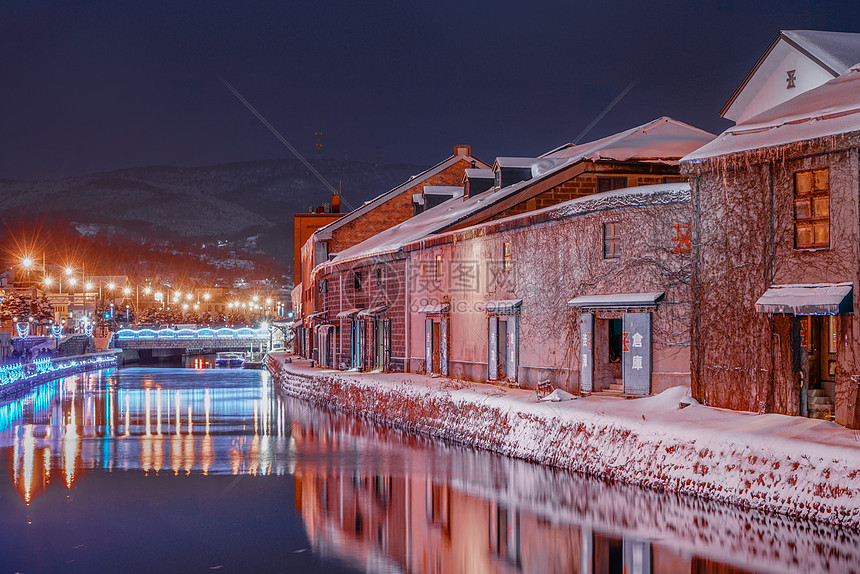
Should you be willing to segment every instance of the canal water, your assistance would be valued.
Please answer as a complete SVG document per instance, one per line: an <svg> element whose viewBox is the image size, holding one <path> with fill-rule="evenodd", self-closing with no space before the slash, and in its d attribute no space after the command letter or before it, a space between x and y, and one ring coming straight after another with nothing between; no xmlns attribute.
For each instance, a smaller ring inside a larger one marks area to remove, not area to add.
<svg viewBox="0 0 860 574"><path fill-rule="evenodd" d="M860 536L857 532L606 482L452 445L435 443L316 409L305 403L279 394L265 371L207 369L206 359L199 358L184 368L135 367L80 375L45 384L16 399L0 403L0 572L466 572L470 573L559 572L629 573L860 572Z"/></svg>

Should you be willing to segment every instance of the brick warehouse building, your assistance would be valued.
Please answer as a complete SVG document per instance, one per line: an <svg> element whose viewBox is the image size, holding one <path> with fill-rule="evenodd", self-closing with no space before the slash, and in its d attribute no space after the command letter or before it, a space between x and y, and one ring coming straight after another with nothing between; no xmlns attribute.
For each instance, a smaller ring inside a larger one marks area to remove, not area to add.
<svg viewBox="0 0 860 574"><path fill-rule="evenodd" d="M409 291L414 279L406 245L444 231L464 227L469 221L490 222L509 213L520 213L542 202L559 203L564 198L594 194L598 185L624 186L650 178L660 181L678 179L677 161L681 155L699 147L714 136L665 117L654 122L581 146L579 156L570 152L571 146L564 146L549 153L565 152L561 157L521 158L502 158L496 161L492 173L495 185L489 189L474 185L472 180L487 179L486 170L469 170L462 199L452 199L345 251L315 269L313 277L320 298L322 317L316 330L322 364L344 368L407 370L422 369L426 366L410 363L410 340L406 335L412 319L404 304L415 295ZM441 337L442 321L435 315L437 341Z"/></svg>
<svg viewBox="0 0 860 574"><path fill-rule="evenodd" d="M856 290L860 277L860 160L860 64L830 81L797 96L725 131L713 142L683 159L683 171L691 177L693 206L698 219L694 229L692 286L694 298L692 385L694 397L708 405L744 410L830 418L851 428L860 428L860 327L854 316L859 303Z"/></svg>
<svg viewBox="0 0 860 574"><path fill-rule="evenodd" d="M586 196L554 207L430 237L403 246L410 257L409 362L411 371L434 373L478 381L503 381L533 388L542 380L572 392L589 392L616 389L629 395L648 394L689 382L689 249L687 241L691 216L687 183L637 187Z"/></svg>

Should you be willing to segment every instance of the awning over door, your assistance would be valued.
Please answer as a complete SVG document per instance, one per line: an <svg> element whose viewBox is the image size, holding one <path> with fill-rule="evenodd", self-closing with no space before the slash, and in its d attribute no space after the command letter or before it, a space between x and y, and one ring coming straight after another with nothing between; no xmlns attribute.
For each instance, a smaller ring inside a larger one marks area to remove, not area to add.
<svg viewBox="0 0 860 574"><path fill-rule="evenodd" d="M324 320L327 311L323 311L306 316L304 320L306 324L309 324L316 320Z"/></svg>
<svg viewBox="0 0 860 574"><path fill-rule="evenodd" d="M664 296L664 292L653 292L649 293L602 294L598 295L586 295L574 298L567 303L569 307L596 309L630 309L656 307L657 302L661 301Z"/></svg>
<svg viewBox="0 0 860 574"><path fill-rule="evenodd" d="M519 315L522 303L522 299L518 299L514 300L504 300L488 301L484 304L484 308L487 313L494 315Z"/></svg>
<svg viewBox="0 0 860 574"><path fill-rule="evenodd" d="M361 311L361 309L355 308L353 309L346 310L341 312L336 315L336 318L341 319L346 318L350 318L360 311Z"/></svg>
<svg viewBox="0 0 860 574"><path fill-rule="evenodd" d="M370 316L377 315L383 312L387 309L387 306L379 306L371 308L361 310L356 314L360 317L365 317Z"/></svg>
<svg viewBox="0 0 860 574"><path fill-rule="evenodd" d="M441 304L431 305L426 305L418 309L418 313L430 315L435 315L448 314L450 311L450 304L446 303Z"/></svg>
<svg viewBox="0 0 860 574"><path fill-rule="evenodd" d="M815 284L773 285L755 303L756 312L778 314L803 315L826 315L849 314L853 313L853 283Z"/></svg>
<svg viewBox="0 0 860 574"><path fill-rule="evenodd" d="M303 326L303 320L299 319L299 320L293 322L288 325L288 328L293 329L299 328Z"/></svg>

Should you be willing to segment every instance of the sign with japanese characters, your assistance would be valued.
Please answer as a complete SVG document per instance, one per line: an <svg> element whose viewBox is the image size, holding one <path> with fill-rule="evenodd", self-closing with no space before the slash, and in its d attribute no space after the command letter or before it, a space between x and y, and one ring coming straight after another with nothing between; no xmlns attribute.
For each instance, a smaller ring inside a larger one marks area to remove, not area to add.
<svg viewBox="0 0 860 574"><path fill-rule="evenodd" d="M625 343L622 349L622 372L624 393L628 395L650 395L651 359L651 313L624 313L622 321L623 339Z"/></svg>
<svg viewBox="0 0 860 574"><path fill-rule="evenodd" d="M498 375L498 317L489 317L488 350L488 380L498 380Z"/></svg>
<svg viewBox="0 0 860 574"><path fill-rule="evenodd" d="M582 313L580 317L580 385L581 391L589 393L593 391L593 343L594 315L590 313Z"/></svg>
<svg viewBox="0 0 860 574"><path fill-rule="evenodd" d="M506 350L507 354L506 365L506 377L509 383L517 381L517 368L518 332L518 317L512 316L507 319L507 339Z"/></svg>
<svg viewBox="0 0 860 574"><path fill-rule="evenodd" d="M432 371L433 347L433 338L432 333L433 327L433 323L432 319L428 318L425 321L425 373L429 375Z"/></svg>
<svg viewBox="0 0 860 574"><path fill-rule="evenodd" d="M448 343L449 319L446 317L441 320L440 327L440 363L441 375L448 376Z"/></svg>

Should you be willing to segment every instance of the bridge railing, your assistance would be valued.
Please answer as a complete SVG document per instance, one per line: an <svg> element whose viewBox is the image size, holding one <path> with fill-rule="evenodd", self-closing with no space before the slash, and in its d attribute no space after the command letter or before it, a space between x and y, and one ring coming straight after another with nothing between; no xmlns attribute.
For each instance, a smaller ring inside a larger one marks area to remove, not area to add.
<svg viewBox="0 0 860 574"><path fill-rule="evenodd" d="M252 339L265 339L269 337L269 329L256 329L248 327L236 329L222 327L224 328L180 329L120 329L115 336L117 340L209 340Z"/></svg>

